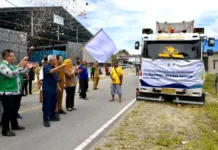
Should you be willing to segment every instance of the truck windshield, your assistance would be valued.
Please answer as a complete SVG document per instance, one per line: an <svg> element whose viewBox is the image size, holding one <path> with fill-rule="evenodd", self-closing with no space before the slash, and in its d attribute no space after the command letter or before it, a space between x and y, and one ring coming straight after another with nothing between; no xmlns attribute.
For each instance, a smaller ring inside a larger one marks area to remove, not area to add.
<svg viewBox="0 0 218 150"><path fill-rule="evenodd" d="M179 55L183 57L185 59L201 59L201 42L198 40L194 40L192 41L145 41L142 53L142 57L147 58L155 59L162 58L159 56L167 56L165 55L171 56L175 54L178 56Z"/></svg>

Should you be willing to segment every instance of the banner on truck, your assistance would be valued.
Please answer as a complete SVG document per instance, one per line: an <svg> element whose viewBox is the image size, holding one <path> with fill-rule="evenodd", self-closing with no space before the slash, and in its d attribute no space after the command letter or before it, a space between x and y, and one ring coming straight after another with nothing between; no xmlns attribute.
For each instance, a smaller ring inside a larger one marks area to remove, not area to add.
<svg viewBox="0 0 218 150"><path fill-rule="evenodd" d="M203 84L206 77L203 61L201 60L197 60L188 62L184 60L178 60L174 61L170 60L143 60L142 63L142 78L140 81L142 86L150 87L163 88L182 88L186 89L201 88L203 87Z"/></svg>

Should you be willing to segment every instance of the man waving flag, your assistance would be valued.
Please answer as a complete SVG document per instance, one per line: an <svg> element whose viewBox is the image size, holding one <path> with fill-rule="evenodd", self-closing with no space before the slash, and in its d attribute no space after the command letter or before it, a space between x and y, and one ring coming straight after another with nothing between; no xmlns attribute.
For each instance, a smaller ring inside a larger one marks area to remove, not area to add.
<svg viewBox="0 0 218 150"><path fill-rule="evenodd" d="M117 51L117 50L116 46L114 42L106 33L102 28L84 47L95 60L102 63L107 61L111 55Z"/></svg>

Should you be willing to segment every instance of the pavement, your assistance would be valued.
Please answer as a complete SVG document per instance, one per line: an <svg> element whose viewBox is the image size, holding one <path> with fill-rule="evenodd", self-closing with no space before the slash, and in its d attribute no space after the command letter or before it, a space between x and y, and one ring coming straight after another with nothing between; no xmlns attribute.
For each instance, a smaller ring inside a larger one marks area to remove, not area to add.
<svg viewBox="0 0 218 150"><path fill-rule="evenodd" d="M78 109L69 113L68 111L66 115L61 115L61 121L57 122L51 122L51 127L46 129L43 125L41 105L39 102L39 94L34 94L23 98L22 101L23 106L21 106L20 112L23 119L19 121L20 125L27 127L22 131L16 131L17 136L13 137L6 137L0 136L0 150L73 150L97 130L103 126L107 122L119 112L135 98L135 90L138 85L138 78L134 74L124 75L124 82L122 87L123 93L123 102L121 103L118 102L118 97L116 96L116 102L108 102L111 98L110 91L110 84L111 82L109 78L100 81L99 85L99 89L95 91L92 90L93 86L93 82L89 83L89 92L87 92L88 100L83 100L76 96L75 99L75 107ZM63 101L63 109L65 110L65 101ZM78 87L76 91L78 91ZM65 100L65 94L64 97Z"/></svg>

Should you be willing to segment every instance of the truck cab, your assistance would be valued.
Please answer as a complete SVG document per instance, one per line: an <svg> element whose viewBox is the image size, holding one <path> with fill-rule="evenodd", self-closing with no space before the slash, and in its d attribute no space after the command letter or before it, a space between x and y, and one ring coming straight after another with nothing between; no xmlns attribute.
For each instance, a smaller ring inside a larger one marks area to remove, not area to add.
<svg viewBox="0 0 218 150"><path fill-rule="evenodd" d="M155 35L151 29L143 29L143 33L144 35L140 44L138 40L135 44L135 49L139 50L139 47L141 47L141 58L142 56L141 73L139 79L139 86L136 90L136 100L142 100L163 101L171 97L173 102L177 103L198 104L203 105L205 102L205 95L203 92L203 85L206 75L203 61L203 57L204 45L202 45L202 41L207 41L209 47L213 47L215 42L215 38L209 38L201 35L202 31L199 33L195 32L190 32L188 33L183 30L175 33L172 28L168 27L169 31L168 33L164 32L163 34L159 29ZM211 55L214 53L210 50L207 54ZM193 28L194 31L200 31L197 30ZM178 22L176 25L178 26Z"/></svg>

